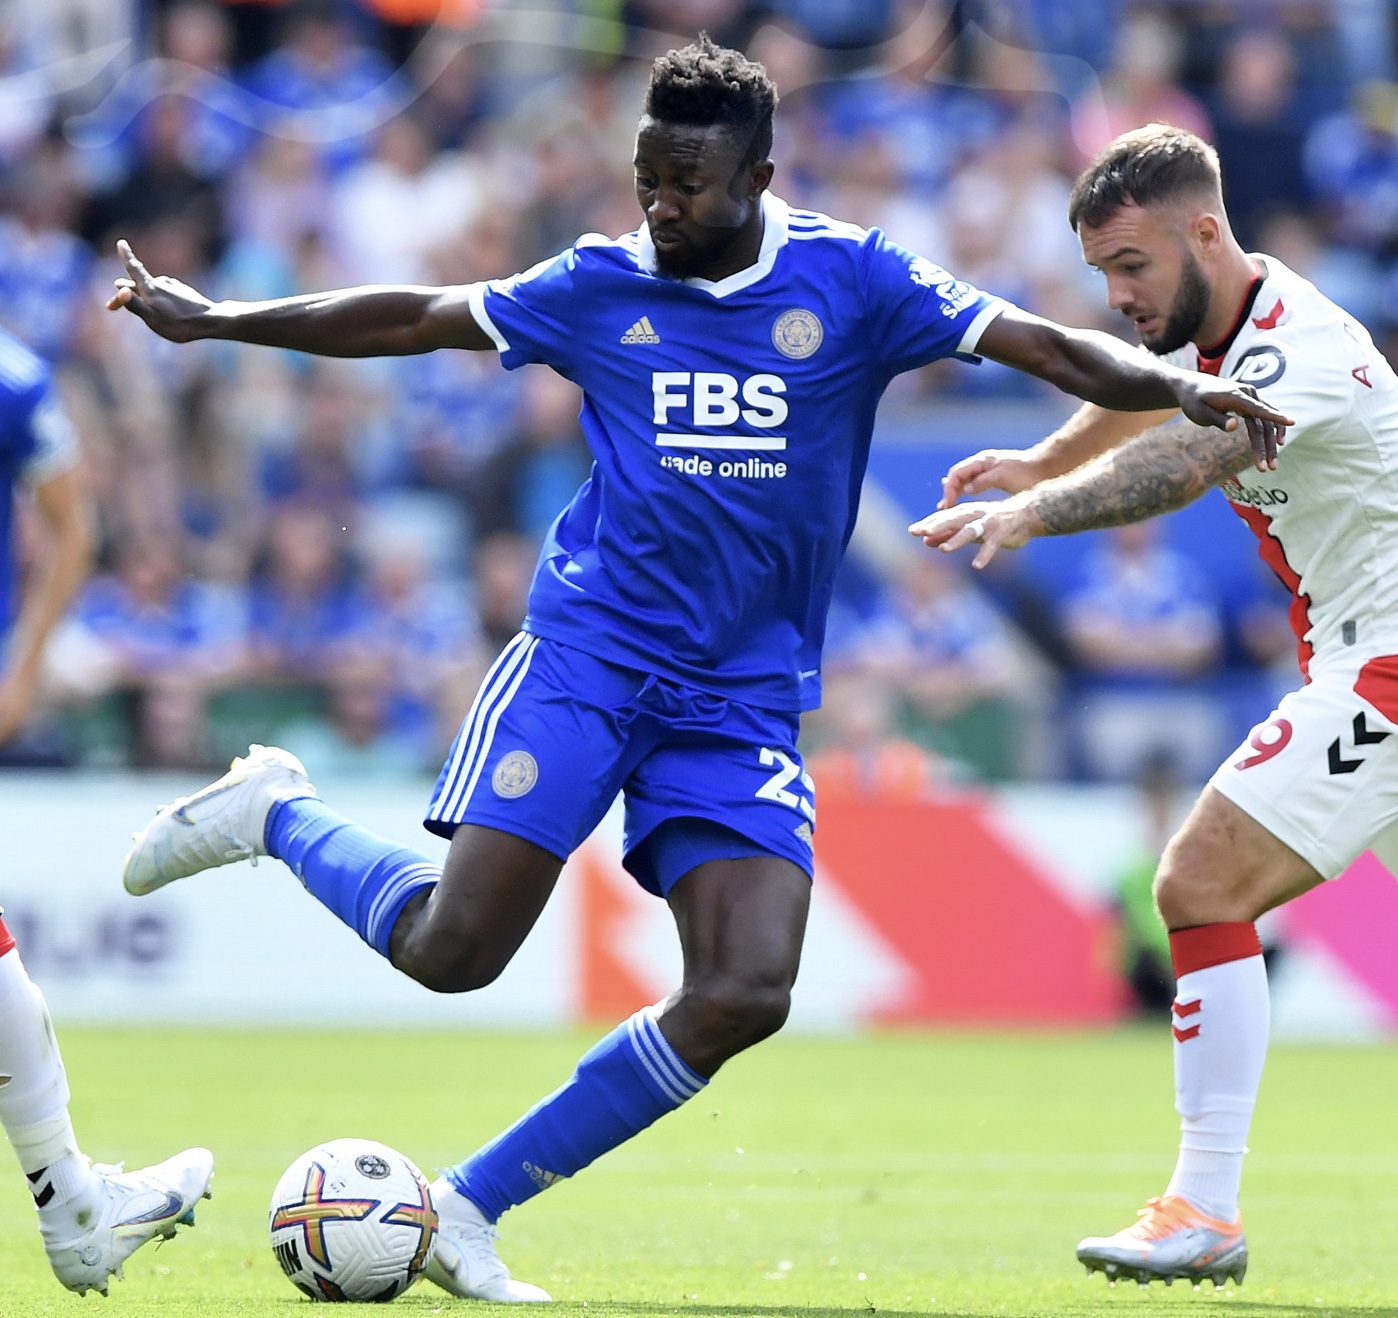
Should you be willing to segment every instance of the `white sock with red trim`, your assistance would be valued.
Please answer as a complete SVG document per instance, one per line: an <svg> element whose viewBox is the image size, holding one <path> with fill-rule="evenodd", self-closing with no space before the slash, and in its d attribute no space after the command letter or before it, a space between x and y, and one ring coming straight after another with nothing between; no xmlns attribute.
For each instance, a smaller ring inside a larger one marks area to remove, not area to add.
<svg viewBox="0 0 1398 1318"><path fill-rule="evenodd" d="M1181 1117L1181 1142L1176 1168L1166 1193L1184 1199L1205 1215L1229 1222L1238 1220L1238 1196L1248 1131L1265 1062L1271 1016L1265 967L1254 925L1249 922L1226 922L1174 931L1169 935L1177 982L1172 1018L1177 1109Z"/></svg>

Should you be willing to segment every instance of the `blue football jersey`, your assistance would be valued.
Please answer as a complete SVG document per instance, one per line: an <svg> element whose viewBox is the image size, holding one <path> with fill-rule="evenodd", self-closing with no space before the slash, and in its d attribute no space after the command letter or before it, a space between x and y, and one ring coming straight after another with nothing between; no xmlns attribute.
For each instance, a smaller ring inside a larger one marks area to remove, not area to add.
<svg viewBox="0 0 1398 1318"><path fill-rule="evenodd" d="M0 329L0 635L13 623L16 601L13 556L13 525L15 492L18 485L39 483L70 467L76 459L76 437L58 401L47 364L15 338Z"/></svg>
<svg viewBox="0 0 1398 1318"><path fill-rule="evenodd" d="M515 277L472 286L471 303L476 319L495 341L506 368L544 362L583 388L581 422L594 459L590 476L549 531L534 578L524 630L620 663L765 709L798 710L819 705L821 649L835 572L853 528L877 404L894 375L948 355L971 357L985 327L1005 305L871 231L798 209L764 195L764 237L756 264L718 282L661 276L646 229L615 240L589 234L561 255Z"/></svg>

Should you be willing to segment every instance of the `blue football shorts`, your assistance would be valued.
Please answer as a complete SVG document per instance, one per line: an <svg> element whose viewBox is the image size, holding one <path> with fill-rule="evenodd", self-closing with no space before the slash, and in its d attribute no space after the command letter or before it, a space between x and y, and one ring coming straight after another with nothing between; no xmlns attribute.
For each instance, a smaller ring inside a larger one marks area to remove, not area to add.
<svg viewBox="0 0 1398 1318"><path fill-rule="evenodd" d="M625 803L624 865L643 887L663 897L688 870L708 860L774 855L789 860L811 875L815 789L797 750L798 714L760 709L601 659L557 642L522 632L506 647L487 675L438 779L424 826L448 838L462 822L487 826L527 839L564 860L600 823L620 791Z"/></svg>

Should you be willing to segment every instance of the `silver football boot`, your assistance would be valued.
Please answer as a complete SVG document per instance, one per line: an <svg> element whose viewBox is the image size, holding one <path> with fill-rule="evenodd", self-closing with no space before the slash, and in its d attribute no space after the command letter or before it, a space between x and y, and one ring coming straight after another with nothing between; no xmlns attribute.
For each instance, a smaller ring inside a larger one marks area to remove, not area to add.
<svg viewBox="0 0 1398 1318"><path fill-rule="evenodd" d="M1138 1221L1111 1236L1086 1238L1077 1246L1077 1257L1090 1273L1102 1271L1112 1285L1118 1280L1134 1280L1142 1287L1157 1279L1169 1286L1176 1278L1187 1280L1197 1287L1207 1277L1218 1289L1230 1280L1241 1284L1247 1271L1248 1253L1241 1221L1229 1223L1204 1215L1179 1196L1149 1199L1146 1207L1138 1211Z"/></svg>

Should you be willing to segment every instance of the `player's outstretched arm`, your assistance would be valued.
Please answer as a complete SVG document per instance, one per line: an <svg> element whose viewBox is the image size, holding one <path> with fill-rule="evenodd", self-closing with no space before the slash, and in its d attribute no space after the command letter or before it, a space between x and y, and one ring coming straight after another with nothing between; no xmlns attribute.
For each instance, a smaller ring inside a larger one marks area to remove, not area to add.
<svg viewBox="0 0 1398 1318"><path fill-rule="evenodd" d="M1046 480L1065 474L1138 434L1175 416L1179 409L1163 409L1157 412L1116 412L1087 402L1052 435L1026 449L985 449L956 463L942 480L943 492L938 509L952 508L963 495L977 495L993 489L1016 495Z"/></svg>
<svg viewBox="0 0 1398 1318"><path fill-rule="evenodd" d="M1234 430L1242 419L1258 469L1275 468L1277 449L1291 420L1264 402L1250 386L1178 369L1101 332L1069 329L1009 306L986 327L976 347L976 352L1051 382L1064 391L1106 409L1127 413L1180 408L1189 420L1203 426Z"/></svg>
<svg viewBox="0 0 1398 1318"><path fill-rule="evenodd" d="M128 309L163 338L182 343L198 339L225 339L338 357L359 357L424 353L444 346L489 351L497 345L473 318L466 287L366 286L262 302L212 301L175 278L151 275L123 239L117 248L128 275L115 281L117 291L107 304L108 310Z"/></svg>
<svg viewBox="0 0 1398 1318"><path fill-rule="evenodd" d="M976 541L981 545L972 566L983 568L1000 548L1019 548L1033 538L1122 525L1182 507L1247 467L1253 458L1250 438L1241 428L1226 432L1180 418L1149 430L1065 476L1056 478L999 503L973 503L933 513L908 528L929 546L949 552Z"/></svg>

